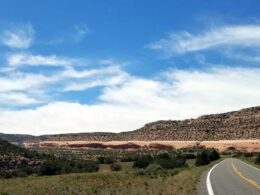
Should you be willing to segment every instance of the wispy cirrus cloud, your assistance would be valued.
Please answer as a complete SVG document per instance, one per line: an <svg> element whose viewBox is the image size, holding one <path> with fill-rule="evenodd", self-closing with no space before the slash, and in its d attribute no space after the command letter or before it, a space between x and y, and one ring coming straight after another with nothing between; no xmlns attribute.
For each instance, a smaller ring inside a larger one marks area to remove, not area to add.
<svg viewBox="0 0 260 195"><path fill-rule="evenodd" d="M130 79L131 76L129 74L122 70L120 66L116 65L112 65L110 66L97 69L96 69L81 71L77 71L72 69L64 71L62 75L67 75L68 77L73 78L65 87L63 90L66 91L81 91L100 86L106 87L107 86L112 86L119 85Z"/></svg>
<svg viewBox="0 0 260 195"><path fill-rule="evenodd" d="M12 53L7 56L7 64L14 67L25 66L66 66L81 65L82 63L86 63L86 60L85 60L78 58L61 57L56 55L42 56L44 55L34 55L30 53L21 52L19 53Z"/></svg>
<svg viewBox="0 0 260 195"><path fill-rule="evenodd" d="M259 64L260 62L260 58L258 54L259 52L259 50L251 51L245 51L247 52L239 51L238 49L238 51L230 49L227 49L222 51L225 56L231 59L233 59L246 62L248 63Z"/></svg>
<svg viewBox="0 0 260 195"><path fill-rule="evenodd" d="M34 34L34 30L32 26L33 25L27 24L25 25L19 25L9 29L6 29L1 32L0 33L0 44L4 45L11 48L24 49L29 48L33 42Z"/></svg>
<svg viewBox="0 0 260 195"><path fill-rule="evenodd" d="M43 44L52 45L59 45L67 42L74 43L79 43L85 39L87 35L88 35L93 32L92 31L87 24L83 23L76 23L68 29L62 29L62 31L57 34L59 34L57 37L57 35L48 41L43 42Z"/></svg>
<svg viewBox="0 0 260 195"><path fill-rule="evenodd" d="M65 92L79 91L83 91L92 88L100 86L105 87L107 86L118 85L125 81L130 76L126 72L122 70L120 65L104 65L100 64L101 67L81 67L79 70L72 66L59 67L59 69L50 70L38 72L24 72L19 70L13 69L9 71L0 73L0 81L1 85L0 92L0 107L4 105L7 99L12 99L12 104L16 106L20 106L27 105L34 105L40 103L47 103L51 100L55 99L51 94L61 94ZM17 98L14 100L15 94L17 94Z"/></svg>
<svg viewBox="0 0 260 195"><path fill-rule="evenodd" d="M89 27L86 24L82 23L78 23L80 24L75 24L73 27L74 30L73 39L78 42L84 39L86 35L90 33L91 31Z"/></svg>
<svg viewBox="0 0 260 195"><path fill-rule="evenodd" d="M2 106L4 105L10 107L24 106L28 105L39 104L41 102L38 98L34 97L33 96L32 94L28 94L21 92L7 92L9 93L4 92L0 92L0 101L1 101L0 105Z"/></svg>
<svg viewBox="0 0 260 195"><path fill-rule="evenodd" d="M200 51L222 47L226 46L235 47L246 47L251 48L253 47L260 48L260 25L233 25L229 26L224 26L212 28L203 32L195 34L190 33L185 31L178 33L172 33L167 37L149 44L147 47L151 49L162 51L169 55L182 54L192 52Z"/></svg>
<svg viewBox="0 0 260 195"><path fill-rule="evenodd" d="M25 73L19 72L9 73L8 75L0 76L0 81L1 85L0 92L20 91L25 91L29 90L38 89L44 84L49 82L53 80L50 77L40 74Z"/></svg>

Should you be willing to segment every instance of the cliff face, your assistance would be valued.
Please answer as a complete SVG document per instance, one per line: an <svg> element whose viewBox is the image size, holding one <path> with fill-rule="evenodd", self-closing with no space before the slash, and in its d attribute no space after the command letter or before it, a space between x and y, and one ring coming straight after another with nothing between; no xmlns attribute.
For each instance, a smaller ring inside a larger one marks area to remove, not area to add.
<svg viewBox="0 0 260 195"><path fill-rule="evenodd" d="M55 141L76 141L80 140L89 141L119 141L140 140L144 141L163 140L186 140L184 141L195 140L199 141L208 140L226 140L249 139L260 139L260 107L253 107L238 111L219 114L214 114L202 116L196 119L190 119L178 121L171 120L165 121L159 121L146 124L145 126L137 130L133 131L118 133L93 133L75 134L55 135L49 136L44 140Z"/></svg>

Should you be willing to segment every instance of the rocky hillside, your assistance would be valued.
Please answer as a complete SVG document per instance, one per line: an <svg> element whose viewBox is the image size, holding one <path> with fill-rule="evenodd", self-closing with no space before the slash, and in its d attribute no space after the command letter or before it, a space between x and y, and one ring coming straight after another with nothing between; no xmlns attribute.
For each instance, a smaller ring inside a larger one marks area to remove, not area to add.
<svg viewBox="0 0 260 195"><path fill-rule="evenodd" d="M26 174L27 171L31 173L35 169L39 167L42 163L42 156L36 152L27 150L27 149L19 147L15 145L11 144L5 140L0 140L0 178L5 177L21 176Z"/></svg>
<svg viewBox="0 0 260 195"><path fill-rule="evenodd" d="M99 165L93 161L79 161L58 157L53 155L41 153L14 145L5 140L0 140L0 178L8 178L20 176L23 177L29 175L35 174L40 175L52 175L68 173L87 172L91 172L99 170Z"/></svg>
<svg viewBox="0 0 260 195"><path fill-rule="evenodd" d="M56 135L47 137L49 141L75 141L79 140L92 141L117 141L140 140L146 141L159 140L186 140L184 141L195 140L201 141L206 140L222 140L227 139L231 140L238 139L260 139L260 107L253 107L237 111L219 114L214 114L202 116L196 119L178 120L159 121L146 124L145 126L139 129L134 131L118 133L119 134L111 133L100 133L78 134Z"/></svg>
<svg viewBox="0 0 260 195"><path fill-rule="evenodd" d="M0 133L0 137L1 139L9 141L11 143L19 145L20 143L31 142L38 142L44 140L48 138L48 136L35 136L23 134L6 134Z"/></svg>
<svg viewBox="0 0 260 195"><path fill-rule="evenodd" d="M237 111L219 114L214 114L202 116L196 119L178 120L159 121L146 124L144 127L133 131L118 133L89 133L71 134L55 135L45 136L34 138L43 141L77 141L81 140L88 141L120 141L139 140L143 141L164 140L183 140L187 141L194 140L200 141L209 140L220 140L251 139L260 139L260 107L253 107L251 108L244 109Z"/></svg>

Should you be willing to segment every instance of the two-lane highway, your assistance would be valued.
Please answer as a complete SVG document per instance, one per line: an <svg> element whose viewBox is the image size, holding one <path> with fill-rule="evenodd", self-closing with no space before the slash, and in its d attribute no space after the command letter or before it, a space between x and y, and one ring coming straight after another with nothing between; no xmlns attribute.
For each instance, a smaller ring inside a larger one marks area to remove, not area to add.
<svg viewBox="0 0 260 195"><path fill-rule="evenodd" d="M206 181L207 189L209 195L260 195L260 170L247 164L240 160L232 158L228 158L216 165L208 172Z"/></svg>

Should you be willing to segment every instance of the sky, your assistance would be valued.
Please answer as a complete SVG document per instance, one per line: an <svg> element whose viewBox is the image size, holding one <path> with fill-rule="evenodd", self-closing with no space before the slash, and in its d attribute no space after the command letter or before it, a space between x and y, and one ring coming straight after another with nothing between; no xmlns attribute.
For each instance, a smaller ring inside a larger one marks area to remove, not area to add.
<svg viewBox="0 0 260 195"><path fill-rule="evenodd" d="M260 105L260 2L256 0L220 0L216 1L196 0L83 0L62 0L58 1L48 0L29 0L25 1L13 0L1 0L0 13L0 132L39 135L50 134L86 132L117 132L133 130L141 127L146 123L159 120L178 120L197 117L206 114L225 112Z"/></svg>

